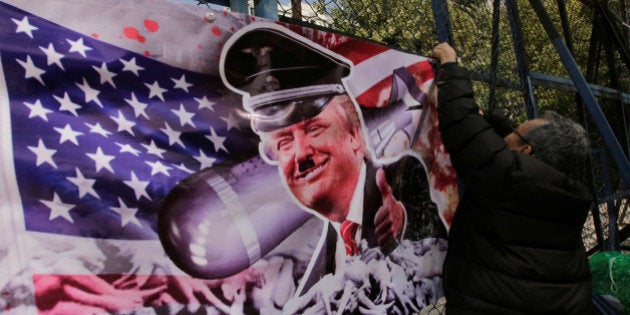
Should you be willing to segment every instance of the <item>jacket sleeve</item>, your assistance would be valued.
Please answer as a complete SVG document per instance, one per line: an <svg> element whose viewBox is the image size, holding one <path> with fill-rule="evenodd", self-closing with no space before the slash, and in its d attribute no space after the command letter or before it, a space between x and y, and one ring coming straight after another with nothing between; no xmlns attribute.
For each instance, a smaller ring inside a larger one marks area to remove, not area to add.
<svg viewBox="0 0 630 315"><path fill-rule="evenodd" d="M488 192L500 190L508 179L509 172L515 168L518 162L514 153L509 150L503 138L499 136L491 125L479 113L479 109L474 100L471 80L468 71L457 64L453 63L444 65L437 74L439 126L443 142L450 155L452 163L460 180L462 180L468 189L477 189Z"/></svg>

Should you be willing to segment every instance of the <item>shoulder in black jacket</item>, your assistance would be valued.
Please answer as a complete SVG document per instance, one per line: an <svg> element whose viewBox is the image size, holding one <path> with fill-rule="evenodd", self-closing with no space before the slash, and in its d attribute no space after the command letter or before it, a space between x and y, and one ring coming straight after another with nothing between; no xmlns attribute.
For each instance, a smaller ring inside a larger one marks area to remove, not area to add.
<svg viewBox="0 0 630 315"><path fill-rule="evenodd" d="M456 64L446 64L438 74L438 111L441 135L459 179L464 183L465 191L454 217L449 234L449 248L444 270L448 314L592 314L590 270L581 237L581 231L591 203L591 197L586 187L532 156L509 150L506 143L480 114L473 98L472 86L467 70Z"/></svg>

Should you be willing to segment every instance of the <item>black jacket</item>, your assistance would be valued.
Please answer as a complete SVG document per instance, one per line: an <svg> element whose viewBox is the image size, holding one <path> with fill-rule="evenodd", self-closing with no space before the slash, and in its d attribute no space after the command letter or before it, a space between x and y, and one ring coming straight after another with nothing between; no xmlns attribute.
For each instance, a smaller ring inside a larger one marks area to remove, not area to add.
<svg viewBox="0 0 630 315"><path fill-rule="evenodd" d="M534 157L509 150L504 141L479 113L473 98L472 85L466 69L453 63L444 65L437 75L440 130L443 142L449 152L455 169L464 186L464 193L453 219L449 235L449 248L444 269L445 294L447 299L447 314L592 314L590 270L580 234L591 203L591 195L583 184L573 180Z"/></svg>

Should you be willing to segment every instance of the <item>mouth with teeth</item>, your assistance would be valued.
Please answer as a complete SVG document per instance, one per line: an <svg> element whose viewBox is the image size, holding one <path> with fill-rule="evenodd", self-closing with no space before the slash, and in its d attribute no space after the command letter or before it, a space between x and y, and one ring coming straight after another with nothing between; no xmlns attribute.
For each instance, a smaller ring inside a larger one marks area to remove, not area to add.
<svg viewBox="0 0 630 315"><path fill-rule="evenodd" d="M308 180L315 178L324 168L328 163L328 159L323 160L321 163L317 164L311 159L307 160L299 163L298 167L298 171L296 173L294 177L301 180L303 179Z"/></svg>

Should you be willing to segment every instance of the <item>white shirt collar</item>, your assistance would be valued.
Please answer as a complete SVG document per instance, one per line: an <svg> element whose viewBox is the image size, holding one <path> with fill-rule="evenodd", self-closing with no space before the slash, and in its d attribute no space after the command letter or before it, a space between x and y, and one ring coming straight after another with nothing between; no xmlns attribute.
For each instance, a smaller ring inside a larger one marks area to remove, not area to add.
<svg viewBox="0 0 630 315"><path fill-rule="evenodd" d="M366 172L366 166L365 162L362 162L360 173L350 205L349 211L346 219L361 225L363 220L363 213L364 191Z"/></svg>
<svg viewBox="0 0 630 315"><path fill-rule="evenodd" d="M355 235L355 240L358 245L361 239L363 215L364 190L366 174L366 165L363 161L359 176L351 202L349 212L345 219L360 224ZM340 269L346 258L345 245L340 233L340 229L341 223L330 221L339 236L336 244L335 257L336 270Z"/></svg>

